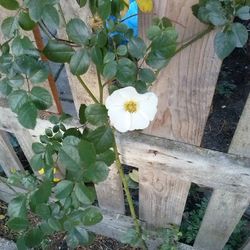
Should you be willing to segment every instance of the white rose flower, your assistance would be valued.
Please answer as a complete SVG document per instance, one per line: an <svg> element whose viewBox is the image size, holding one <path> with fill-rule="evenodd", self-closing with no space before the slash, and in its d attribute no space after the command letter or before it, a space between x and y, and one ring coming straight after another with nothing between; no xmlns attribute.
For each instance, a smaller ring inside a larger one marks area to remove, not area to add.
<svg viewBox="0 0 250 250"><path fill-rule="evenodd" d="M150 92L143 94L139 94L134 87L126 87L115 91L107 98L105 103L111 123L119 132L125 132L148 127L149 123L153 120L157 111L158 98L154 93Z"/></svg>

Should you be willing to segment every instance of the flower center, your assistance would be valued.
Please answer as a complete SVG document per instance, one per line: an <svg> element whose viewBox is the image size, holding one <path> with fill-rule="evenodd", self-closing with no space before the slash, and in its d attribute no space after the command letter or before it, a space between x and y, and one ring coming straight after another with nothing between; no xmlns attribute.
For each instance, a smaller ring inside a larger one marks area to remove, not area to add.
<svg viewBox="0 0 250 250"><path fill-rule="evenodd" d="M138 106L137 102L136 102L132 100L125 102L124 107L125 111L127 111L131 113L133 113L137 111L138 107Z"/></svg>

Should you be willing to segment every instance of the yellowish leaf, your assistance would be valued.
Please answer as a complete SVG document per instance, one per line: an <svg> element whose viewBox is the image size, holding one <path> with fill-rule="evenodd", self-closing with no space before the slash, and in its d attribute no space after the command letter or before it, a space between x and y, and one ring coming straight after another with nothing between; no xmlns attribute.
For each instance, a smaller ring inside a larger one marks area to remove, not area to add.
<svg viewBox="0 0 250 250"><path fill-rule="evenodd" d="M136 0L137 3L140 10L145 13L149 13L152 12L153 8L153 0Z"/></svg>
<svg viewBox="0 0 250 250"><path fill-rule="evenodd" d="M130 174L129 172L129 177L135 182L139 183L139 172L137 170L133 170Z"/></svg>

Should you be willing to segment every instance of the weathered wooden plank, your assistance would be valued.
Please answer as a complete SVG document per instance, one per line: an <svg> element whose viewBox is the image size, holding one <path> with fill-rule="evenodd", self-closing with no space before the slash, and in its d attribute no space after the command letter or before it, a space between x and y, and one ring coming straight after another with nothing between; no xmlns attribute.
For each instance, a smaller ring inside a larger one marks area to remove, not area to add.
<svg viewBox="0 0 250 250"><path fill-rule="evenodd" d="M242 248L239 250L250 250L250 239L249 237L247 241Z"/></svg>
<svg viewBox="0 0 250 250"><path fill-rule="evenodd" d="M148 226L152 227L161 228L166 228L170 224L180 225L186 201L190 186L190 181L176 181L176 176L172 176L162 171L158 171L152 168L142 168L139 172L139 188L140 192L139 196L140 200L139 206L140 210L140 219L147 222Z"/></svg>
<svg viewBox="0 0 250 250"><path fill-rule="evenodd" d="M125 213L125 209L124 198L123 189L120 177L119 176L118 171L115 164L114 163L111 167L110 165L110 170L108 178L103 182L97 185L96 186L96 190L98 201L99 206L103 209L105 209L109 211L112 211L119 214L123 214Z"/></svg>
<svg viewBox="0 0 250 250"><path fill-rule="evenodd" d="M159 97L158 111L156 117L146 132L158 136L163 136L167 138L196 145L200 145L204 129L209 112L218 75L220 70L221 62L215 55L213 46L214 32L199 40L176 55L164 70L159 75L157 80L152 89ZM179 41L186 41L200 32L206 29L206 26L193 16L191 6L198 2L195 0L168 0L162 1L158 0L154 0L154 14L161 17L166 16L172 20L176 27L179 33ZM146 38L146 29L151 22L152 15L141 15L139 26L141 34Z"/></svg>
<svg viewBox="0 0 250 250"><path fill-rule="evenodd" d="M246 199L246 197L239 194L237 195L221 190L215 190L210 200L204 217L198 234L194 244L194 248L208 250L220 250L224 247L235 227L241 218L246 209L249 204L250 199Z"/></svg>
<svg viewBox="0 0 250 250"><path fill-rule="evenodd" d="M119 150L122 156L121 159L123 163L140 169L147 168L154 166L156 170L164 172L168 174L178 175L180 179L204 185L213 188L220 188L232 192L250 194L250 158L214 151L166 139L133 132L134 133L116 134ZM13 132L20 127L15 114L11 112L9 108L4 107L0 105L0 129ZM35 140L40 134L44 132L44 128L51 125L47 120L38 119L37 125L35 129L29 131ZM73 120L68 126L77 126L77 122Z"/></svg>
<svg viewBox="0 0 250 250"><path fill-rule="evenodd" d="M250 157L250 95L249 95L243 111L239 122L232 141L230 147L229 152L247 157Z"/></svg>
<svg viewBox="0 0 250 250"><path fill-rule="evenodd" d="M250 201L249 196L238 195L221 190L215 190L213 193L207 209L194 245L196 247L204 249L222 249L228 240L235 227L241 218L243 214L248 206ZM246 157L250 157L249 129L250 115L250 95L246 104L229 149L229 153L239 154Z"/></svg>
<svg viewBox="0 0 250 250"><path fill-rule="evenodd" d="M15 152L9 140L7 132L3 131L0 130L0 164L4 171L7 176L11 175L11 171L15 169L15 170L19 170L23 169L22 165Z"/></svg>

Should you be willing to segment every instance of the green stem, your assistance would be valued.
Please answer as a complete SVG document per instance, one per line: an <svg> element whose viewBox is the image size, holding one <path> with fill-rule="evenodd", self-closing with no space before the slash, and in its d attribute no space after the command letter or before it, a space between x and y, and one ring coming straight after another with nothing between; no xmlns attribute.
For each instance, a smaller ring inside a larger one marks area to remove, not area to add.
<svg viewBox="0 0 250 250"><path fill-rule="evenodd" d="M95 103L99 103L99 102L96 97L92 94L91 90L87 87L86 83L84 82L80 76L77 76L77 78L86 91Z"/></svg>
<svg viewBox="0 0 250 250"><path fill-rule="evenodd" d="M180 48L177 49L174 55L178 54L180 52L184 49L191 45L193 43L200 39L205 35L209 33L209 32L213 30L214 27L213 26L209 26L208 28L201 32L196 35L194 36L196 37L194 37L187 42L183 44Z"/></svg>
<svg viewBox="0 0 250 250"><path fill-rule="evenodd" d="M116 141L115 138L115 131L113 128L114 144L113 146L116 160L116 166L118 170L120 177L121 178L125 193L128 203L131 215L132 218L134 222L135 228L137 232L140 236L142 238L142 230L136 215L134 206L131 194L129 190L128 184L126 179L125 176L121 162L119 156L119 154ZM147 249L147 246L144 240L142 239L143 247L143 249Z"/></svg>
<svg viewBox="0 0 250 250"><path fill-rule="evenodd" d="M103 88L102 84L101 77L99 70L96 68L98 80L99 90L99 94L100 102L102 105L103 101Z"/></svg>

